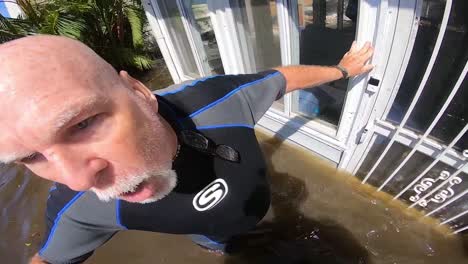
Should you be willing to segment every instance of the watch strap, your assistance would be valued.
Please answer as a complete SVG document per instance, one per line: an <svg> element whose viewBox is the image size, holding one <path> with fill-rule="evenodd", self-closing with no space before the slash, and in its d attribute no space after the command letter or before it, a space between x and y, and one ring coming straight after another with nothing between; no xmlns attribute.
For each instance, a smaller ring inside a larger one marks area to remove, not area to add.
<svg viewBox="0 0 468 264"><path fill-rule="evenodd" d="M349 77L349 73L348 72L345 68L340 65L335 65L331 67L338 69L342 74L344 76L341 78L346 79Z"/></svg>

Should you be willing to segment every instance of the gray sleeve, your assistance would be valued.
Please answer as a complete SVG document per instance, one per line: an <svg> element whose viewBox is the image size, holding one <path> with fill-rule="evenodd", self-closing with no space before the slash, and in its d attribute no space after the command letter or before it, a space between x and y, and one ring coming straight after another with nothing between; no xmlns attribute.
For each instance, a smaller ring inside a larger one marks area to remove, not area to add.
<svg viewBox="0 0 468 264"><path fill-rule="evenodd" d="M257 83L253 83L251 86L241 90L242 93L249 106L253 119L254 123L257 123L266 112L272 105L274 101L278 100L284 96L286 89L286 80L282 74L278 71L275 71L261 79L261 81Z"/></svg>
<svg viewBox="0 0 468 264"><path fill-rule="evenodd" d="M191 114L192 119L199 129L205 129L226 126L242 126L253 127L272 105L274 101L280 99L285 94L286 88L286 80L280 72L275 70L270 70L254 74L250 74L220 77L208 85L215 87L211 90L207 90L206 97L210 97L210 101L198 110ZM202 88L198 90L204 91Z"/></svg>
<svg viewBox="0 0 468 264"><path fill-rule="evenodd" d="M76 197L65 206L57 215L53 223L46 241L39 252L40 257L46 261L53 264L78 263L85 261L88 257L92 255L93 251L107 241L118 231L125 228L119 225L117 206L115 202L104 203L98 201L94 194L90 193L84 193L80 197Z"/></svg>

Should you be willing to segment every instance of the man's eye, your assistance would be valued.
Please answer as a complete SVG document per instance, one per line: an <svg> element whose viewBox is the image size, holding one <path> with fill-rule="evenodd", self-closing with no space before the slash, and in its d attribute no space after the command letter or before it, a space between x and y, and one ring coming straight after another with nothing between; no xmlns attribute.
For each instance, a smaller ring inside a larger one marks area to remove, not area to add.
<svg viewBox="0 0 468 264"><path fill-rule="evenodd" d="M37 159L38 155L37 153L34 153L20 160L20 162L25 163L29 163L33 162Z"/></svg>
<svg viewBox="0 0 468 264"><path fill-rule="evenodd" d="M95 118L95 116L94 116L92 117L91 117L82 121L75 125L76 129L81 130L83 130L90 126L93 121Z"/></svg>

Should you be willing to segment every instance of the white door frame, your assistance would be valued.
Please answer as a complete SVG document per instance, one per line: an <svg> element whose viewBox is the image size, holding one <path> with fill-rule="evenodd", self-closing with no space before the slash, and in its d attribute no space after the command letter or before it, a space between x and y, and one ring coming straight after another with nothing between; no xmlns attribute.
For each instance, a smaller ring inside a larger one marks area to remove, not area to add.
<svg viewBox="0 0 468 264"><path fill-rule="evenodd" d="M430 138L429 135L447 109L459 90L468 73L468 60L447 97L428 127L423 132L416 132L404 127L419 100L431 73L442 44L451 12L452 0L447 0L445 4L444 13L433 50L423 76L412 100L400 123L395 125L385 120L391 108L409 61L416 38L422 6L422 0L415 0L402 3L407 8L399 8L398 20L396 25L394 39L392 46L392 58L387 66L380 89L376 89L377 96L372 103L372 111L369 116L369 122L363 128L368 129L361 139L363 143L356 147L351 159L347 159L343 166L352 172L356 172L364 161L378 135L389 139L383 151L363 178L362 183L366 183L389 151L394 142L407 146L410 150L377 187L377 191L382 191L398 174L417 151L433 159L429 165L425 165L424 170L414 176L410 182L403 187L393 196L394 201L410 190L418 194L410 197L408 208L416 207L425 208L430 203L438 203L424 216L431 216L460 199L467 198L468 190L456 190L451 187L461 183L463 179L459 177L460 173L468 174L468 149L458 152L453 148L457 142L468 130L468 124L446 145ZM438 162L442 162L453 168L453 173L444 170L439 177L433 178L427 175ZM468 210L455 211L439 224L447 224L464 215L468 214ZM426 190L418 189L426 179L433 182ZM468 229L468 225L455 227L454 234ZM412 10L407 6L412 5Z"/></svg>
<svg viewBox="0 0 468 264"><path fill-rule="evenodd" d="M402 4L407 8L398 8L398 20L396 25L394 39L391 46L392 54L386 69L380 87L377 87L377 95L371 103L371 113L365 113L369 117L368 121L356 127L361 131L361 144L356 144L354 151L350 155L353 159L345 158L340 166L354 173L356 173L363 162L374 142L376 135L380 135L391 138L395 141L407 146L414 146L416 150L435 159L439 157L442 162L443 162L453 167L458 168L466 162L465 156L452 149L446 147L442 144L421 134L416 133L404 127L404 123L397 126L385 120L386 117L390 110L401 83L410 59L417 33L422 5L422 0L409 0ZM445 12L445 17L436 44L435 51L426 71L425 77L421 82L419 89L419 93L416 94L412 106L410 106L405 116L409 116L416 103L434 64L436 56L444 35L443 35L448 19L450 12L449 5L452 1L448 0ZM466 68L460 79L460 84L466 73ZM448 104L452 98L449 97L446 103ZM463 172L468 173L468 168L465 168ZM434 125L440 116L433 121ZM407 7L412 5L413 9ZM441 152L445 154L440 157Z"/></svg>
<svg viewBox="0 0 468 264"><path fill-rule="evenodd" d="M273 108L269 110L259 124L309 149L338 165L354 147L350 142L357 136L357 132L353 129L355 124L361 121L361 112L367 108L361 106L365 100L365 91L373 89L368 87L367 83L369 76L362 76L351 80L348 87L352 87L347 94L338 128L333 128L319 121L314 120L304 121L291 111L292 103L292 95L285 96L285 108L283 113ZM358 19L356 33L356 41L361 45L366 41L371 41L374 45L378 44L377 40L388 34L385 30L389 30L392 23L391 17L386 16L387 9L386 0L373 0L369 1L361 1L359 5ZM297 41L299 34L297 19L297 0L277 0L279 24L280 28L283 65L298 64L299 45ZM385 64L388 58L388 53L375 53L372 63L380 62ZM377 28L377 19L384 20L386 28ZM285 123L290 127L289 131L283 127Z"/></svg>

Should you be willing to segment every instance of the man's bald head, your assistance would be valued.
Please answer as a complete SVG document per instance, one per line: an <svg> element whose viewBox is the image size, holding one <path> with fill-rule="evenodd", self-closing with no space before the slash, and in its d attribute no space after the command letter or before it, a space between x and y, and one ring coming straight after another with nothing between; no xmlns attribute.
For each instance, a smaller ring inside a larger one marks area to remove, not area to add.
<svg viewBox="0 0 468 264"><path fill-rule="evenodd" d="M160 173L170 169L172 159L176 151L177 141L175 133L167 122L157 114L158 106L155 96L148 88L122 71L118 75L112 67L86 46L78 42L67 38L47 36L34 36L13 41L0 46L0 71L3 75L0 79L0 132L0 162L6 163L14 161L25 165L32 171L41 177L62 183L77 191L93 190L103 199L115 198L125 194L127 201L136 202L153 201L162 197L171 191L175 184L175 174Z"/></svg>
<svg viewBox="0 0 468 264"><path fill-rule="evenodd" d="M41 85L48 83L47 85L65 83L70 80L84 84L88 82L100 83L118 80L118 76L112 66L107 63L88 47L78 41L63 37L43 35L22 38L0 45L0 72L2 72L2 77L0 80L0 93L14 94L19 91L27 91L28 93L32 90L41 89Z"/></svg>
<svg viewBox="0 0 468 264"><path fill-rule="evenodd" d="M0 71L3 75L0 79L0 112L6 113L0 116L0 127L6 127L11 128L0 135L0 162L12 160L18 156L22 156L21 151L3 156L1 149L4 142L11 142L25 131L29 131L41 126L47 128L47 134L43 134L34 142L46 142L83 112L91 112L96 106L115 101L118 96L129 96L134 99L143 93L144 100L138 100L137 104L144 102L140 110L155 113L155 97L143 84L132 78L125 72L121 72L119 76L112 66L102 59L91 49L78 41L63 37L42 35L22 38L0 45Z"/></svg>

